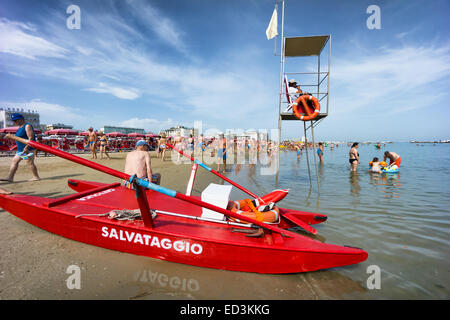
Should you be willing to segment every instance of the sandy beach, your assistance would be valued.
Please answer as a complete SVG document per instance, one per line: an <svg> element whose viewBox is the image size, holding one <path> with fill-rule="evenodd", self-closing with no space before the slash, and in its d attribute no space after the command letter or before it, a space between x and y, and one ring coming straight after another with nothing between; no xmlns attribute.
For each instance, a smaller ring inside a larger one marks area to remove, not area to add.
<svg viewBox="0 0 450 320"><path fill-rule="evenodd" d="M125 290L131 287L124 284L124 271L132 279L138 271L135 267L150 260L158 265L165 262L120 253L95 247L66 239L33 226L0 209L0 224L3 228L0 237L0 299L101 299L110 298L129 299L136 296L135 289ZM67 178L113 183L118 179L57 157L47 157L39 156L36 161L41 180L36 182L27 182L31 177L31 173L25 161L21 163L13 183L1 183L0 187L12 192L54 198L74 193L67 185ZM166 162L156 158L156 153L152 152L152 171L162 173L161 185L171 188L184 193L190 173L190 164L175 165L166 154ZM78 265L82 271L82 290L68 290L65 281L70 276L66 272L69 265ZM218 179L204 170L198 170L192 195L197 195L211 182L220 183ZM113 153L110 160L95 160L97 162L118 170L123 170L126 153ZM12 159L3 156L0 160L0 176L6 176ZM152 299L171 297L152 292ZM143 297L149 295L138 292ZM81 156L87 158L91 157L86 154Z"/></svg>
<svg viewBox="0 0 450 320"><path fill-rule="evenodd" d="M344 298L346 294L365 291L361 284L334 271L322 271L311 273L280 276L210 269L180 264L118 252L73 241L38 228L27 223L1 209L0 222L2 229L0 236L0 298L6 300L15 299L28 300L59 299L63 300L78 299L149 299L153 300L190 299L302 299ZM13 192L55 198L74 193L67 185L67 179L82 179L110 183L118 181L113 177L56 157L40 157L36 160L41 180L36 182L28 182L31 173L25 163L21 163L14 183L2 183L0 187ZM155 172L160 172L162 176L161 185L184 192L190 172L190 164L176 165L170 160L163 162L152 152L152 167ZM219 179L204 170L198 169L193 191L193 195L198 195L210 183L222 183ZM70 275L67 270L70 265L78 266L81 271L81 289L69 289L66 282ZM111 154L111 160L95 160L97 162L119 170L123 170L125 153ZM0 158L0 171L3 176L7 174L11 158ZM86 154L81 157L90 158Z"/></svg>

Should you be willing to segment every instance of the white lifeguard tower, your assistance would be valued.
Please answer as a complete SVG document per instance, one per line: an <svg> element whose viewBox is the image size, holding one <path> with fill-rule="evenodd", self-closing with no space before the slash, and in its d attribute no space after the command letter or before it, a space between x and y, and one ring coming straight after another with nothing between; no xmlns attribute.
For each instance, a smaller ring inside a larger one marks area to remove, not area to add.
<svg viewBox="0 0 450 320"><path fill-rule="evenodd" d="M304 136L308 142L315 144L314 133L314 128L324 119L328 116L329 108L330 73L331 61L331 35L304 36L294 37L284 37L284 20L285 2L282 0L282 16L281 35L280 58L280 79L278 133L278 146L281 142L282 130L282 125L283 121L299 121L300 127L303 123ZM292 102L287 92L288 88L288 79L294 77L300 85L303 92L306 92L317 98L321 106L319 114L313 119L308 121L302 121L295 116L292 109ZM306 70L299 70L299 60L308 59ZM308 166L308 171L311 183L311 178L308 154L308 148L305 148ZM308 139L308 132L309 128L311 132L311 140ZM316 171L317 177L317 169L316 160L314 156ZM319 182L317 178L318 187Z"/></svg>

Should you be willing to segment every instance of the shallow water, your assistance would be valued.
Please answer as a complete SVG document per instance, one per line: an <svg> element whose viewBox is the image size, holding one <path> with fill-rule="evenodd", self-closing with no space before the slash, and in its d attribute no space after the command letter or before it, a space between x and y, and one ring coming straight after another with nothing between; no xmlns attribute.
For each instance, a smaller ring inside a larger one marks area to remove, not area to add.
<svg viewBox="0 0 450 320"><path fill-rule="evenodd" d="M347 283L352 281L360 285L360 290L349 289L338 298L368 299L448 299L450 295L450 196L450 169L448 165L450 158L450 144L430 144L392 143L376 151L374 145L360 145L359 150L361 162L357 172L350 173L348 159L349 147L341 145L333 150L325 148L323 165L319 164L317 156L311 149L308 153L311 175L310 182L305 151L298 161L296 152L282 151L280 157L280 170L278 178L274 175L261 175L260 165L243 165L237 174L235 169L228 176L258 194L268 193L276 186L291 189L290 193L280 204L284 207L323 213L329 217L327 222L317 227L319 240L329 243L350 245L363 248L368 252L369 258L359 265L337 268L326 272L335 273L320 297L335 297L332 290L343 291L339 278L344 277ZM376 155L381 161L385 150L394 151L402 157L400 172L396 174L370 174L368 164ZM380 271L380 289L367 289L373 281L367 279L374 273L367 268L372 265L378 266ZM239 191L235 191L233 197L246 197ZM315 278L319 273L310 273L309 277ZM317 157L317 176L316 169L313 156Z"/></svg>
<svg viewBox="0 0 450 320"><path fill-rule="evenodd" d="M357 173L349 173L348 147L325 148L323 166L317 166L320 189L317 185L312 151L308 152L311 166L312 181L309 180L305 152L297 162L296 152L280 152L280 175L260 174L271 172L261 165L228 165L226 175L257 194L266 194L277 187L290 188L290 194L279 204L283 207L328 214L328 221L316 226L318 233L314 238L324 242L365 248L369 255L368 259L360 264L306 273L279 275L260 274L209 269L175 263L108 250L74 241L43 231L4 212L0 216L3 225L10 226L3 235L3 240L11 246L2 248L0 259L0 299L249 299L253 300L284 299L448 299L450 295L449 241L450 219L449 174L450 144L416 146L408 143L394 143L376 151L373 145L359 147L361 162ZM368 162L375 156L381 158L385 150L395 151L403 157L400 173L386 176L368 173ZM81 290L69 290L65 283L68 276L66 269L70 264L81 267ZM218 183L217 179L200 169L203 176L199 176L193 190L197 196L208 182ZM380 271L380 289L369 289L373 273L370 266L377 266ZM77 174L76 178L103 181L88 170L84 176ZM186 165L179 173L179 179L185 181L190 171L190 165ZM231 195L231 199L241 199L247 196L235 188ZM51 190L64 189L65 180ZM30 187L18 183L16 192Z"/></svg>

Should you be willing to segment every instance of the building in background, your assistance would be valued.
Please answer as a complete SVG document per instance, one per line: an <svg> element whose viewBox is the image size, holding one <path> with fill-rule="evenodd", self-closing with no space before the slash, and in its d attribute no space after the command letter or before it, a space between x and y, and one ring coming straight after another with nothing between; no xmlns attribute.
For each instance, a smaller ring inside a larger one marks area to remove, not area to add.
<svg viewBox="0 0 450 320"><path fill-rule="evenodd" d="M189 128L182 126L175 126L177 127L172 127L172 128L161 131L160 133L164 132L167 136L176 136L178 135L186 137L192 134L194 136L198 136L198 129L196 128Z"/></svg>
<svg viewBox="0 0 450 320"><path fill-rule="evenodd" d="M45 128L47 130L64 129L73 129L73 126L69 125L67 125L60 123L55 123L57 124L46 125Z"/></svg>
<svg viewBox="0 0 450 320"><path fill-rule="evenodd" d="M123 127L109 126L105 126L99 129L101 131L106 134L106 133L119 132L124 134L135 133L145 134L145 130L141 128L133 128Z"/></svg>
<svg viewBox="0 0 450 320"><path fill-rule="evenodd" d="M34 110L29 110L31 109L26 110L18 108L0 107L0 128L14 127L15 126L13 122L10 118L11 114L15 113L19 113L23 115L26 121L27 122L31 124L34 128L40 128L40 116L38 112Z"/></svg>

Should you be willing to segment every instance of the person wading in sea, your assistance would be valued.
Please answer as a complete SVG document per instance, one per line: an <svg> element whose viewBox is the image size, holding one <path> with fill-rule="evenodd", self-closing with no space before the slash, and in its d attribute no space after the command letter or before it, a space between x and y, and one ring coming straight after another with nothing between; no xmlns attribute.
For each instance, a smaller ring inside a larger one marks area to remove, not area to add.
<svg viewBox="0 0 450 320"><path fill-rule="evenodd" d="M323 157L324 147L322 142L319 142L319 146L317 150L317 153L321 164L323 161Z"/></svg>
<svg viewBox="0 0 450 320"><path fill-rule="evenodd" d="M19 164L22 160L27 160L27 163L30 167L33 177L29 181L36 181L40 180L38 173L37 168L34 162L36 155L37 151L29 146L19 142L16 142L17 148L17 152L12 161L10 168L8 177L0 180L0 181L4 181L13 182L15 174L18 168ZM16 113L11 114L11 119L15 125L19 127L15 135L22 138L29 140L35 141L35 133L33 128L31 124L26 122L22 114Z"/></svg>
<svg viewBox="0 0 450 320"><path fill-rule="evenodd" d="M349 153L349 162L351 166L351 171L356 171L357 167L360 162L359 158L359 154L357 150L359 146L359 144L360 143L356 142L354 143L353 143Z"/></svg>
<svg viewBox="0 0 450 320"><path fill-rule="evenodd" d="M397 153L388 151L385 151L384 156L384 160L385 162L388 158L390 161L389 168L398 169L401 163L401 158Z"/></svg>

